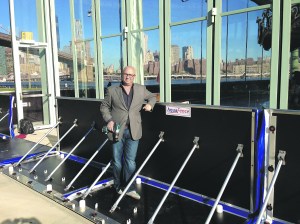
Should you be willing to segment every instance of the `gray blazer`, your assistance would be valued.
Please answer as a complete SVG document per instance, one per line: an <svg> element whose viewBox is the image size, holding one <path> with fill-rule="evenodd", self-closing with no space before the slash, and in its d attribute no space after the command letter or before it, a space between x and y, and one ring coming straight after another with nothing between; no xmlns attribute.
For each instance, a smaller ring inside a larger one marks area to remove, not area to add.
<svg viewBox="0 0 300 224"><path fill-rule="evenodd" d="M156 96L152 93L147 90L145 86L138 84L134 84L133 89L133 97L131 105L129 109L127 109L123 96L122 90L122 86L112 86L108 88L105 96L104 101L101 102L100 111L102 115L105 122L109 122L111 120L121 125L119 136L120 140L122 137L127 119L129 119L130 123L130 129L133 140L139 140L142 136L142 130L141 113L142 107L146 100L148 104L150 104L153 108L156 102ZM109 140L113 140L113 136L112 133L108 133Z"/></svg>

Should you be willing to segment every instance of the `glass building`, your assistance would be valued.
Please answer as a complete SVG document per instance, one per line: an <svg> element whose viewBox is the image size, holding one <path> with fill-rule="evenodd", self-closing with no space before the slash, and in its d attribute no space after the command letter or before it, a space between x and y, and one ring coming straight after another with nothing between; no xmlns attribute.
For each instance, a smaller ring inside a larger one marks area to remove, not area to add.
<svg viewBox="0 0 300 224"><path fill-rule="evenodd" d="M157 99L161 102L186 102L194 104L259 108L286 109L299 109L300 104L299 24L299 0L192 0L150 0L136 1L114 0L105 1L95 0L5 0L1 3L0 32L0 92L13 92L16 96L18 120L25 117L31 119L37 127L46 127L55 123L55 96L102 99L107 86L117 84L120 80L120 74L124 66L133 64L137 69L136 82L147 85L148 89L157 94Z"/></svg>

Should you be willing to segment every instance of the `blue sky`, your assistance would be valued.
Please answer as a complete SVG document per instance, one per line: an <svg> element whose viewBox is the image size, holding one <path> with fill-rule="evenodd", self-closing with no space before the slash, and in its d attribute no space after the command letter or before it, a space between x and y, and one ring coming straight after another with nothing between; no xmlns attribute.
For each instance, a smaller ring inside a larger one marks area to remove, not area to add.
<svg viewBox="0 0 300 224"><path fill-rule="evenodd" d="M192 46L194 50L194 58L201 58L201 45L202 47L202 56L205 57L206 53L206 21L202 21L202 33L201 30L201 22L194 23L180 26L171 27L171 44L175 44L181 47L186 46ZM246 34L246 14L237 14L239 15L230 16L228 20L228 59L232 61L236 58L245 58ZM34 39L39 42L36 30L38 21L36 14L35 0L18 0L18 4L15 5L16 23L17 33L24 31L29 31L34 33ZM191 0L184 2L177 0L171 0L171 22L175 22L205 16L206 14L206 4L205 0ZM118 21L120 17L119 10L119 0L101 1L102 25L102 35L108 35L120 33L120 26ZM56 0L56 14L58 17L61 49L68 44L71 39L70 20L69 0ZM74 0L75 10L75 18L82 21L85 39L93 38L92 17L88 17L87 14L91 7L91 0ZM249 24L248 29L248 47L247 56L255 58L261 56L261 48L257 43L257 27L256 20L257 16L261 16L262 11L248 13ZM158 15L159 9L158 0L144 0L143 5L144 19L143 21L144 27L159 26ZM111 41L106 41L110 45L103 47L103 57L106 65L113 64L118 64L120 56L119 47L120 49L119 38L115 38ZM223 11L228 11L254 6L256 5L248 0L241 0L237 1L233 0L223 1ZM9 20L8 1L0 0L0 24L7 28L10 27ZM145 32L148 36L148 49L152 51L159 51L159 32L157 30ZM222 24L222 44L225 45L226 41L226 35L227 17ZM222 47L222 58L225 59L226 47ZM265 52L264 55L270 54L270 52Z"/></svg>

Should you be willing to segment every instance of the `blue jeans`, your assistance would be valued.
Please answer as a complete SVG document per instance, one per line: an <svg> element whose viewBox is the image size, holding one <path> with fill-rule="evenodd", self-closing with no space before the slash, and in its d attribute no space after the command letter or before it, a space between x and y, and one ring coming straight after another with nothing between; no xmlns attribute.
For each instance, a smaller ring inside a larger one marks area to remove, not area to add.
<svg viewBox="0 0 300 224"><path fill-rule="evenodd" d="M114 180L114 185L117 191L123 187L125 187L130 180L130 178L133 174L136 168L136 164L135 162L139 140L132 140L130 131L129 129L125 129L122 138L118 142L114 142L112 146L113 156L112 161ZM133 185L129 188L128 192L134 190L134 185Z"/></svg>

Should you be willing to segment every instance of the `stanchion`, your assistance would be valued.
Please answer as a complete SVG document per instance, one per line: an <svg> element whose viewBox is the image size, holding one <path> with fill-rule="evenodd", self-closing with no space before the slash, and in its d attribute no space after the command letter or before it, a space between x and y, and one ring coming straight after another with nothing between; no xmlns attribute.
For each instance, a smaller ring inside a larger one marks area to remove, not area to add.
<svg viewBox="0 0 300 224"><path fill-rule="evenodd" d="M65 157L56 167L48 176L45 180L46 181L50 180L50 179L52 176L57 170L69 157L78 147L86 138L90 133L93 129L94 131L95 122L93 122L90 129L87 132L82 138L70 152Z"/></svg>
<svg viewBox="0 0 300 224"><path fill-rule="evenodd" d="M279 150L278 157L278 159L279 161L277 166L275 172L268 190L261 209L256 223L259 224L261 224L260 223L262 219L263 214L265 210L270 196L273 189L278 176L280 170L282 165L285 165L285 159L286 151L283 151Z"/></svg>
<svg viewBox="0 0 300 224"><path fill-rule="evenodd" d="M14 165L15 167L18 166L19 166L19 165L27 156L34 148L35 150L35 148L48 134L61 123L61 116L60 118L59 116L58 121L45 135L31 148L18 162Z"/></svg>
<svg viewBox="0 0 300 224"><path fill-rule="evenodd" d="M77 119L75 119L72 126L69 129L59 140L52 148L48 150L46 154L41 158L29 172L30 173L32 173L35 169L46 157L63 139L68 135L71 130L77 126Z"/></svg>
<svg viewBox="0 0 300 224"><path fill-rule="evenodd" d="M235 168L240 157L243 157L243 152L242 154L243 146L242 144L238 144L236 151L238 152L233 164L232 165L230 170L224 182L212 208L206 221L205 224L209 224L217 206L226 187Z"/></svg>
<svg viewBox="0 0 300 224"><path fill-rule="evenodd" d="M105 167L100 174L93 183L85 192L82 197L83 200L87 197L93 188L100 179L104 174L110 166L111 164L111 160Z"/></svg>
<svg viewBox="0 0 300 224"><path fill-rule="evenodd" d="M0 122L6 117L10 114L7 112L0 120Z"/></svg>
<svg viewBox="0 0 300 224"><path fill-rule="evenodd" d="M66 188L63 190L68 191L73 184L76 180L81 174L89 164L100 151L104 146L107 143L108 139L106 139L102 145L98 148L88 161L77 174L73 179L66 187Z"/></svg>
<svg viewBox="0 0 300 224"><path fill-rule="evenodd" d="M128 190L132 183L140 172L152 155L158 146L162 141L164 141L163 137L164 133L164 132L161 131L159 136L159 140L149 154L140 167L136 172L135 174L127 185L125 189L124 189L122 193L114 204L110 210L111 213L114 212L117 207L119 203L122 199Z"/></svg>
<svg viewBox="0 0 300 224"><path fill-rule="evenodd" d="M199 137L195 137L193 142L194 144L194 145L184 162L181 167L171 184L168 189L160 203L152 216L148 222L148 224L153 224L154 221L158 213L164 202L169 194L171 190L175 184L175 183L179 177L184 168L189 160L193 153L196 148L199 148L198 141L199 141Z"/></svg>

